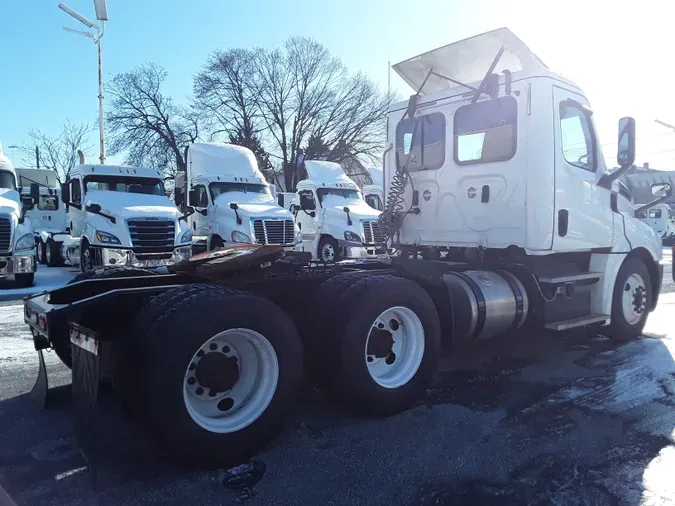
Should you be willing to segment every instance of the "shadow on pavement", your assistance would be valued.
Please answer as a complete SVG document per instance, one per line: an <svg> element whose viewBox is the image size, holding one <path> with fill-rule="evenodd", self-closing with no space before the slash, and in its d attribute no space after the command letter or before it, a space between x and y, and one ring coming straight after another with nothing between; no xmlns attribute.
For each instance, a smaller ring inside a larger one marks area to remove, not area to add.
<svg viewBox="0 0 675 506"><path fill-rule="evenodd" d="M0 402L0 483L14 498L27 504L166 503L293 505L301 504L536 505L564 504L613 505L640 505L646 496L656 505L675 502L671 471L675 463L671 436L675 427L675 365L671 340L646 337L619 347L606 338L572 334L535 336L486 343L445 360L432 389L415 408L389 419L364 419L331 402L319 392L308 389L299 412L291 420L285 433L248 466L234 473L225 471L180 473L146 445L141 435L112 411L98 430L106 451L97 491L92 488L84 461L76 451L68 387L61 387L59 404L43 413L26 395Z"/></svg>

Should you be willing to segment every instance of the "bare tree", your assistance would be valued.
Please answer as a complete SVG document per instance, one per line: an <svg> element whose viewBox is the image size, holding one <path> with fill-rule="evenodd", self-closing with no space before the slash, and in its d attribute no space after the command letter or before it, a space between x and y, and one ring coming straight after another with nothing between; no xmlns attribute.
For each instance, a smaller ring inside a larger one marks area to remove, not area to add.
<svg viewBox="0 0 675 506"><path fill-rule="evenodd" d="M28 133L30 140L21 144L19 150L22 154L22 164L29 168L42 168L55 170L58 182L63 182L67 180L72 169L79 162L78 149L86 155L93 154L93 145L88 140L88 136L93 130L92 125L88 124L77 125L68 120L62 127L58 136L51 136L37 129L31 129Z"/></svg>
<svg viewBox="0 0 675 506"><path fill-rule="evenodd" d="M112 155L126 152L125 164L154 167L164 171L166 176L173 177L177 170L185 170L186 162L184 155L186 146L198 139L200 132L199 116L190 108L176 104L171 97L164 95L161 88L167 77L167 72L162 68L154 64L145 64L130 71L121 73L115 76L107 90L110 97L110 111L105 115L111 141L109 150Z"/></svg>
<svg viewBox="0 0 675 506"><path fill-rule="evenodd" d="M195 92L205 114L228 132L248 126L253 134L260 133L263 146L282 171L285 190L292 191L300 178L300 163L303 152L307 158L322 157L337 161L375 155L382 147L384 138L384 120L391 97L379 91L371 81L361 74L350 76L343 64L322 45L310 38L294 37L287 40L283 47L271 50L259 49L252 51L237 49L215 53L195 79ZM321 153L316 153L314 147L321 146Z"/></svg>

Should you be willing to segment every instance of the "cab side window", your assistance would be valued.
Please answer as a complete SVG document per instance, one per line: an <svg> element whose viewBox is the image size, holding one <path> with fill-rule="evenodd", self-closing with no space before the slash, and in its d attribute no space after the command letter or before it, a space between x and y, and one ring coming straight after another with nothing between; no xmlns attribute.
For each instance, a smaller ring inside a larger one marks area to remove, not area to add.
<svg viewBox="0 0 675 506"><path fill-rule="evenodd" d="M193 188L197 191L197 198L196 207L208 207L209 203L208 198L206 187L203 185L197 185Z"/></svg>
<svg viewBox="0 0 675 506"><path fill-rule="evenodd" d="M73 179L71 182L71 202L77 205L81 205L81 189L80 184L78 179Z"/></svg>
<svg viewBox="0 0 675 506"><path fill-rule="evenodd" d="M570 101L565 101L560 104L560 123L562 152L565 159L569 164L591 172L595 172L597 168L597 162L595 154L596 140L589 114L579 105Z"/></svg>
<svg viewBox="0 0 675 506"><path fill-rule="evenodd" d="M300 205L303 210L312 210L316 209L316 204L312 190L305 190L300 192L299 193L299 197Z"/></svg>

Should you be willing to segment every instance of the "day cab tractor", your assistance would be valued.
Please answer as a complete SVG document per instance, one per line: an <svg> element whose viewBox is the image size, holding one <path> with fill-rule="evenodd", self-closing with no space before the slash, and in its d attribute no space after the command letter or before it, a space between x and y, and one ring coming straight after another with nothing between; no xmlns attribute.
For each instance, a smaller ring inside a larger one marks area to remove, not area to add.
<svg viewBox="0 0 675 506"><path fill-rule="evenodd" d="M415 91L408 102L392 106L388 116L387 148L384 157L384 210L377 224L396 257L314 264L307 252L285 252L281 246L237 245L203 253L169 267L167 275L127 269L95 270L63 288L25 299L25 314L38 350L71 346L74 399L86 407L96 405L97 384L109 381L162 448L179 461L209 468L241 463L266 445L282 427L299 393L303 373L327 393L371 415L386 416L407 409L420 399L435 373L442 345L460 354L463 344L533 329L549 339L568 329L595 326L597 331L619 342L640 337L649 313L656 307L662 275L662 243L652 229L633 216L616 180L635 159L635 122L630 118L620 119L617 160L621 169L608 172L588 101L580 87L551 71L507 29L500 29L431 51L393 66ZM670 186L653 186L654 205L669 197Z"/></svg>

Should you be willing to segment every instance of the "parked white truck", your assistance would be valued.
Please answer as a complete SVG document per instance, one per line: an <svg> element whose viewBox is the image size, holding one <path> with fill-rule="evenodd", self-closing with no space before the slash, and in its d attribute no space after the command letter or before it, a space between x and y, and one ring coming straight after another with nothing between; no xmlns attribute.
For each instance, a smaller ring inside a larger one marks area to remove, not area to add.
<svg viewBox="0 0 675 506"><path fill-rule="evenodd" d="M342 259L373 258L386 252L382 244L378 222L379 212L368 205L357 185L345 173L339 164L332 162L307 160L303 162L308 178L297 183L297 198L293 211L302 236L302 245L297 250L311 253L313 258L326 263L338 261Z"/></svg>
<svg viewBox="0 0 675 506"><path fill-rule="evenodd" d="M72 170L67 181L61 185L61 200L67 211L67 228L60 233L46 233L45 256L48 266L61 265L65 262L80 266L83 273L98 267L113 266L127 266L143 268L152 268L171 265L191 257L192 236L185 219L165 194L162 176L157 170L148 168L82 164Z"/></svg>
<svg viewBox="0 0 675 506"><path fill-rule="evenodd" d="M176 177L176 204L187 213L188 206L195 210L188 219L195 240L205 244L208 250L232 244L251 244L274 245L292 248L300 241L300 235L290 212L277 204L269 185L260 171L254 154L247 148L230 144L214 143L192 143L187 148L187 170ZM187 193L188 199L183 198Z"/></svg>
<svg viewBox="0 0 675 506"><path fill-rule="evenodd" d="M366 185L363 186L362 191L364 199L368 205L381 212L384 208L384 203L383 172L381 168L373 167L370 170L372 184Z"/></svg>
<svg viewBox="0 0 675 506"><path fill-rule="evenodd" d="M637 217L647 224L661 237L663 242L672 241L675 236L675 219L674 214L670 206L664 203L636 213Z"/></svg>
<svg viewBox="0 0 675 506"><path fill-rule="evenodd" d="M167 276L114 278L113 274L26 299L24 311L38 350L73 340L73 392L87 392L93 378L77 371L97 371L102 355L123 398L137 399L148 435L179 462L217 468L240 464L266 445L281 429L302 389L303 365L322 390L372 415L390 415L416 405L437 372L442 343L455 353L462 353L462 345L479 340L485 350L498 338L527 327L543 339L556 338L544 332L594 325L597 331L618 342L638 338L657 303L662 279L662 242L653 230L636 218L616 178L630 168L635 158L635 122L630 117L619 120L617 172L608 173L587 97L577 85L548 69L510 30L500 29L434 50L393 67L416 91L409 101L390 107L384 168L386 207L379 220L382 238L400 254L385 261L342 262L325 266L275 247L240 245L192 258ZM361 248L359 190L331 164L316 162L308 166L309 180L299 187L301 214L335 218L335 235ZM654 206L671 194L669 183L651 185ZM368 231L378 213L364 203ZM95 397L82 395L84 407L95 404ZM108 308L123 303L123 315ZM318 229L309 244L321 243ZM111 375L98 375L92 381L109 380Z"/></svg>
<svg viewBox="0 0 675 506"><path fill-rule="evenodd" d="M13 275L16 285L23 287L32 286L35 272L37 268L35 241L30 219L26 219L26 212L31 209L38 199L38 184L31 185L30 192L23 201L18 190L16 173L10 159L4 155L0 144L0 279Z"/></svg>
<svg viewBox="0 0 675 506"><path fill-rule="evenodd" d="M36 169L16 168L22 201L29 202L31 198L30 193L32 184L37 184L39 188L39 198L36 204L26 212L26 219L30 220L36 243L36 256L39 264L46 264L46 254L47 242L51 234L61 233L66 229L67 215L65 207L60 201L60 187L57 181L56 171L48 169Z"/></svg>

